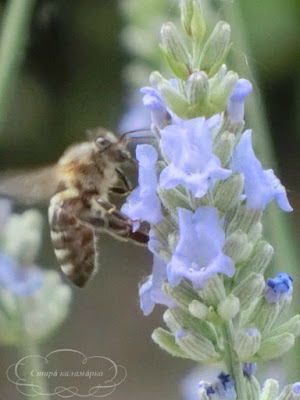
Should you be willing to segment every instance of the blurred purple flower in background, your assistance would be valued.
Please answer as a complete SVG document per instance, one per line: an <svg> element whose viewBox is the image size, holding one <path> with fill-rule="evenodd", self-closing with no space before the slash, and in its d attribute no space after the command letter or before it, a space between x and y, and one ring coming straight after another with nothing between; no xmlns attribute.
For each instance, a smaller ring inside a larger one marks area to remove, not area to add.
<svg viewBox="0 0 300 400"><path fill-rule="evenodd" d="M200 383L200 388L203 387L205 388L207 396L212 400L235 400L237 397L236 392L234 386L234 381L229 377L231 376L223 372L221 372L218 376L218 380L214 383L210 385Z"/></svg>
<svg viewBox="0 0 300 400"><path fill-rule="evenodd" d="M43 280L43 272L36 267L19 265L16 261L4 253L0 253L0 287L10 292L14 295L20 296L24 296L29 295L33 292L37 290L42 286Z"/></svg>

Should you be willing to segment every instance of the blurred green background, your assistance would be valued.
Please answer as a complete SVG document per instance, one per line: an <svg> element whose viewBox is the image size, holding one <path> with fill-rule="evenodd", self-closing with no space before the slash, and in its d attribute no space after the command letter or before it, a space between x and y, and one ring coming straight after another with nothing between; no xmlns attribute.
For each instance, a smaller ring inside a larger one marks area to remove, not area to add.
<svg viewBox="0 0 300 400"><path fill-rule="evenodd" d="M101 125L118 132L119 122L129 106L129 95L132 73L139 64L141 73L136 75L146 85L146 73L157 66L157 53L153 54L159 35L158 27L148 42L132 43L125 23L139 14L141 25L153 29L160 23L177 15L177 0L165 0L164 4L156 0L36 0L28 41L21 63L21 69L10 94L4 130L0 134L0 167L2 171L11 168L22 168L55 162L67 146L75 141L83 140L85 128ZM161 324L161 310L157 308L151 316L144 318L138 304L138 283L150 271L151 257L147 251L130 244L120 243L109 237L103 236L100 256L102 268L91 284L84 290L74 289L74 299L71 313L62 328L42 349L43 355L58 348L74 348L88 355L104 355L125 366L128 372L127 380L108 398L114 399L173 400L182 398L178 388L179 381L194 365L190 362L174 359L159 350L152 342L150 336L154 328ZM300 159L299 148L300 126L300 1L264 0L235 0L241 7L243 24L248 38L251 54L237 53L247 69L249 60L257 71L253 86L259 92L261 104L265 103L281 178L288 190L290 201L296 211L292 215L296 248L299 244L300 224ZM12 349L0 348L0 399L18 399L16 389L7 380L5 372L8 366L17 360L18 354ZM40 258L41 264L58 269L50 244L45 211L44 248ZM300 378L300 353L297 368L289 368L288 358L279 374L289 376L287 384ZM211 1L212 10L217 10L216 15L208 14L208 19L213 21L215 17L223 18L222 13L228 1ZM300 282L300 271L292 271L295 280ZM0 18L6 2L0 1ZM289 265L277 267L289 271ZM138 59L143 48L143 60ZM151 48L151 57L146 51Z"/></svg>

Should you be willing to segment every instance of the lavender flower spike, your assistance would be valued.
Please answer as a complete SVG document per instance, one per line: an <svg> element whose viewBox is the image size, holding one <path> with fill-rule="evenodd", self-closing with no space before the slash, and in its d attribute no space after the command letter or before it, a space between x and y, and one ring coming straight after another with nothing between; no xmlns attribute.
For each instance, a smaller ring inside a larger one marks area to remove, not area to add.
<svg viewBox="0 0 300 400"><path fill-rule="evenodd" d="M213 140L212 129L220 119L216 116L207 121L204 117L197 118L190 120L181 120L175 125L169 125L161 131L161 146L164 153L171 162L162 172L160 176L160 184L165 189L170 189L182 184L191 191L195 197L200 198L204 196L217 179L225 180L231 175L232 171L222 168L219 158L212 153L212 144Z"/></svg>
<svg viewBox="0 0 300 400"><path fill-rule="evenodd" d="M242 122L244 119L244 104L247 96L251 93L252 89L252 84L246 79L239 79L237 82L235 87L228 101L227 107L227 111L229 115L234 122Z"/></svg>
<svg viewBox="0 0 300 400"><path fill-rule="evenodd" d="M232 170L242 173L245 178L245 193L247 201L247 206L252 209L263 211L271 200L275 198L277 205L284 211L289 212L293 210L288 201L285 188L275 175L273 169L263 170L261 163L256 157L252 147L251 130L246 130L242 136L234 152L231 166Z"/></svg>
<svg viewBox="0 0 300 400"><path fill-rule="evenodd" d="M121 210L125 214L132 220L137 222L135 227L137 230L139 226L139 222L143 220L153 224L160 222L162 218L160 202L156 192L157 184L155 165L158 156L154 147L145 144L137 146L136 153L136 157L139 163L139 185L130 195Z"/></svg>
<svg viewBox="0 0 300 400"><path fill-rule="evenodd" d="M234 275L234 265L231 259L222 252L223 244L224 246L225 235L220 225L216 208L208 206L201 206L194 214L186 209L178 208L179 232L179 239L173 255L167 266L167 272L168 280L172 286L177 286L180 282L182 278L188 279L192 282L195 289L200 289L204 287L206 280L216 273L222 273L230 277Z"/></svg>

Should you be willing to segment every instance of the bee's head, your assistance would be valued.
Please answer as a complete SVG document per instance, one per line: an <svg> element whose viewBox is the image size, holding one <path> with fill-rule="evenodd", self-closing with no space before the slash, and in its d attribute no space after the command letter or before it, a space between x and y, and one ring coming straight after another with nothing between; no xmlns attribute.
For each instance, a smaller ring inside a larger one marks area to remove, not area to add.
<svg viewBox="0 0 300 400"><path fill-rule="evenodd" d="M98 154L107 154L110 159L119 162L123 162L131 160L130 152L126 149L128 141L124 135L119 139L116 135L109 131L104 128L98 127L86 131L88 138L95 143Z"/></svg>

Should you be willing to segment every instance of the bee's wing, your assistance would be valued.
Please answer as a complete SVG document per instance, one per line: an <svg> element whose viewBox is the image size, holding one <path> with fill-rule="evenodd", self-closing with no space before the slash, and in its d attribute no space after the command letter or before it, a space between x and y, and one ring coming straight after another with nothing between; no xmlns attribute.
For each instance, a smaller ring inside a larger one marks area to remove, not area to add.
<svg viewBox="0 0 300 400"><path fill-rule="evenodd" d="M0 174L0 196L7 197L22 204L28 205L47 204L49 200L56 190L58 185L58 178L56 165L49 166L26 171L10 171Z"/></svg>

